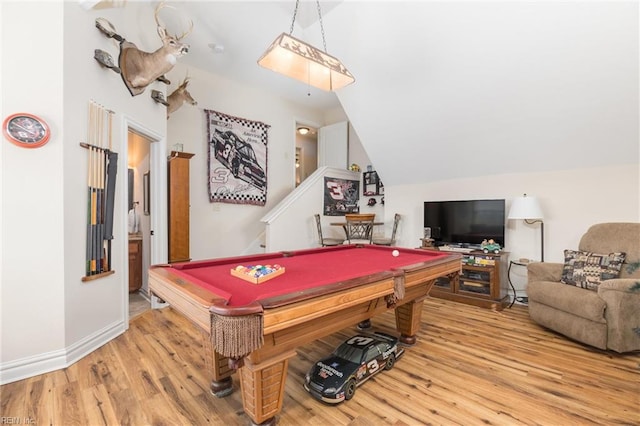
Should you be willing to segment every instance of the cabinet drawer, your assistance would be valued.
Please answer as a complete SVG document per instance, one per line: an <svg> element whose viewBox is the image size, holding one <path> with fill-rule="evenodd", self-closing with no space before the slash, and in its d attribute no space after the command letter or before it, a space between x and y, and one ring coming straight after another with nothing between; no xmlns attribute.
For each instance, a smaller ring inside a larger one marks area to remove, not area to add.
<svg viewBox="0 0 640 426"><path fill-rule="evenodd" d="M486 282L490 282L492 279L492 271L490 270L475 269L463 268L460 278L469 280Z"/></svg>
<svg viewBox="0 0 640 426"><path fill-rule="evenodd" d="M140 241L129 241L129 251L130 255L139 253L141 246Z"/></svg>
<svg viewBox="0 0 640 426"><path fill-rule="evenodd" d="M459 281L459 285L458 290L462 292L466 292L473 293L477 295L483 295L490 296L491 292L491 281L480 281L466 278L461 276Z"/></svg>

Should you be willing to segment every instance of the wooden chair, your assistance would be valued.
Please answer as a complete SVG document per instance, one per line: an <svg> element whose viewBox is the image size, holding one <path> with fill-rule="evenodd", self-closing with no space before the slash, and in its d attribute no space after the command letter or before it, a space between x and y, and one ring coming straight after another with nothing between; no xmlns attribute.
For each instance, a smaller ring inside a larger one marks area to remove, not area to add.
<svg viewBox="0 0 640 426"><path fill-rule="evenodd" d="M402 216L396 213L394 217L394 221L391 235L390 237L372 238L372 244L389 246L395 245L396 239L396 235L398 224Z"/></svg>
<svg viewBox="0 0 640 426"><path fill-rule="evenodd" d="M344 243L344 239L337 238L323 237L322 229L321 224L321 219L319 214L314 214L316 222L318 235L319 239L319 243L322 247L342 245Z"/></svg>
<svg viewBox="0 0 640 426"><path fill-rule="evenodd" d="M345 225L345 231L347 238L346 244L372 244L373 225L374 221L373 218L369 220L353 219L347 219Z"/></svg>

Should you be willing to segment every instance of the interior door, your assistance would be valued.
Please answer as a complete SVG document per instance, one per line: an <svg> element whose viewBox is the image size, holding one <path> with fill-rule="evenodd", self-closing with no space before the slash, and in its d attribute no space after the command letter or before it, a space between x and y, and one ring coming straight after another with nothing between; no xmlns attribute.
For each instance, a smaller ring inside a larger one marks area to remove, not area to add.
<svg viewBox="0 0 640 426"><path fill-rule="evenodd" d="M318 134L318 167L327 166L342 169L348 169L348 122L346 121L320 128Z"/></svg>

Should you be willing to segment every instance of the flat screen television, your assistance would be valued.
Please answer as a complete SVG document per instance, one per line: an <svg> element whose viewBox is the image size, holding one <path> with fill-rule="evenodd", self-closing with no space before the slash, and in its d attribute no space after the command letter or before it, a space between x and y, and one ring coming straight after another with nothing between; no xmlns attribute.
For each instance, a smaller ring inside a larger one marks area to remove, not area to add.
<svg viewBox="0 0 640 426"><path fill-rule="evenodd" d="M492 239L503 247L505 240L505 199L490 199L488 200L433 201L424 201L424 220L425 234L430 233L430 237L434 240L436 245L452 245L464 247L475 247L480 245L484 239Z"/></svg>

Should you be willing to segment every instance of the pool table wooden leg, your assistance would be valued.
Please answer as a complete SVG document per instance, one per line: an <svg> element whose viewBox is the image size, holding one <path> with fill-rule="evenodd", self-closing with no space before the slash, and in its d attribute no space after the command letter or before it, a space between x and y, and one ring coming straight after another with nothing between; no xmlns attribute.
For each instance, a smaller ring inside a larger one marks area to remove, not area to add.
<svg viewBox="0 0 640 426"><path fill-rule="evenodd" d="M288 351L279 355L256 364L251 361L251 355L244 359L244 364L238 371L241 387L244 411L256 425L274 425L276 421L275 416L281 411L284 395L285 381L287 374L289 358L296 355L296 351Z"/></svg>
<svg viewBox="0 0 640 426"><path fill-rule="evenodd" d="M231 375L234 371L229 367L228 358L216 352L213 347L211 340L210 334L202 330L201 331L205 357L205 368L212 373L213 378L210 385L210 389L213 395L219 398L227 396L233 392L232 381Z"/></svg>
<svg viewBox="0 0 640 426"><path fill-rule="evenodd" d="M401 333L400 340L401 342L408 345L414 345L416 342L416 337L418 330L419 332L422 308L424 299L420 298L401 305L395 308L396 328Z"/></svg>

